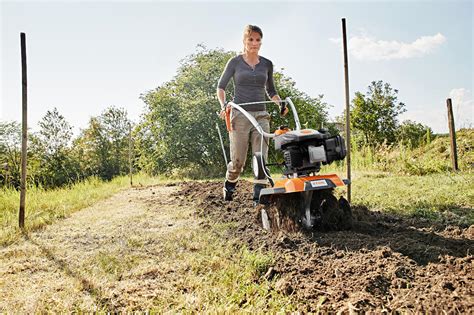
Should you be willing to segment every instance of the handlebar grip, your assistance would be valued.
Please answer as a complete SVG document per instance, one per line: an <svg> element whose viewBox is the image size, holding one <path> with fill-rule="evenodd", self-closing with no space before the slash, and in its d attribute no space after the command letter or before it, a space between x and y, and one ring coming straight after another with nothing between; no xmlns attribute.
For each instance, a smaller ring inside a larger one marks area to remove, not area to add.
<svg viewBox="0 0 474 315"><path fill-rule="evenodd" d="M231 108L230 106L225 109L225 119L226 127L228 132L232 131L231 118Z"/></svg>

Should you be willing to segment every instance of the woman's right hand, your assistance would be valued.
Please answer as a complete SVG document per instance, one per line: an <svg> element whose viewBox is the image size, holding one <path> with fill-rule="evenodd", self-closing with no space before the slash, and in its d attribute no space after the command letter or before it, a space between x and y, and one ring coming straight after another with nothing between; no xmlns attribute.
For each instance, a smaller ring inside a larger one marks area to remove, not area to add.
<svg viewBox="0 0 474 315"><path fill-rule="evenodd" d="M223 121L225 118L226 109L225 108L221 109L221 110L219 114L220 117Z"/></svg>

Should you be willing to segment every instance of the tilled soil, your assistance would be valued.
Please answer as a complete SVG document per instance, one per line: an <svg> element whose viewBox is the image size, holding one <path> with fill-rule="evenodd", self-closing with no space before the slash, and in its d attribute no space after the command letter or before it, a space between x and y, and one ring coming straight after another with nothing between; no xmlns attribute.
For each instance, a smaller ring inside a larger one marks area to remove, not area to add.
<svg viewBox="0 0 474 315"><path fill-rule="evenodd" d="M237 185L238 192L232 202L223 202L222 197L222 184L214 182L191 182L182 184L180 195L191 203L198 203L198 215L211 222L232 223L226 236L231 241L237 240L251 249L266 251L275 258L275 263L263 277L274 280L275 289L286 295L293 295L301 311L365 311L442 312L468 313L474 310L473 274L474 227L441 226L419 219L410 219L368 210L363 207L353 207L353 227L346 231L332 231L267 232L260 227L260 210L253 208L251 199L252 183L242 181Z"/></svg>

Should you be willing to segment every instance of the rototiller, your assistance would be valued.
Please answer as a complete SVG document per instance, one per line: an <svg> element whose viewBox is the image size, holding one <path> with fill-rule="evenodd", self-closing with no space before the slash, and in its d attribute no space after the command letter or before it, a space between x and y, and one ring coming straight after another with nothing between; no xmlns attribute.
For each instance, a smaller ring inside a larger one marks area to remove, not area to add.
<svg viewBox="0 0 474 315"><path fill-rule="evenodd" d="M285 127L280 127L273 133L266 133L257 122L243 107L251 104L274 103L273 101L257 102L238 104L229 101L230 107L240 111L253 125L262 137L262 146L260 152L255 153L252 160L252 167L256 179L267 179L272 187L261 189L259 202L263 207L261 216L265 216L265 208L274 205L282 205L287 198L292 204L297 222L306 228L311 228L321 226L321 222L330 222L342 229L350 227L352 217L349 203L342 197L338 200L333 194L333 189L348 184L348 180L342 179L337 174L317 175L323 165L330 164L335 161L342 160L346 157L346 150L344 140L340 135L332 136L325 130L301 129L298 113L290 97L282 101L291 108L295 123L295 131ZM282 179L271 178L268 166L273 164L267 164L262 154L264 137L273 139L276 150L282 152L285 161L278 164L283 166ZM226 123L229 131L230 127L230 109L226 113ZM299 198L294 198L295 194L299 194ZM340 213L334 217L335 212ZM262 219L264 226L266 221ZM326 217L332 218L328 221Z"/></svg>

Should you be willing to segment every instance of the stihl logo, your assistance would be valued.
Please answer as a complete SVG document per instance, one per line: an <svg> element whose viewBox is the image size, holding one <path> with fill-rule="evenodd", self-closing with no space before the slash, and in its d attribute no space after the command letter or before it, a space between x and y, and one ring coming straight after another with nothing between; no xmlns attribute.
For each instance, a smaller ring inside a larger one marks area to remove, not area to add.
<svg viewBox="0 0 474 315"><path fill-rule="evenodd" d="M316 187L320 187L327 186L326 180L315 180L310 182L312 187L314 188Z"/></svg>

